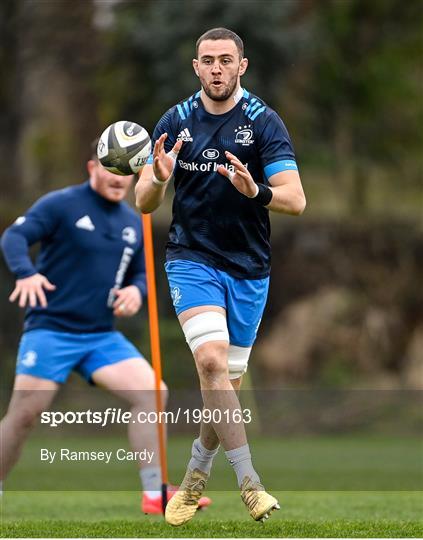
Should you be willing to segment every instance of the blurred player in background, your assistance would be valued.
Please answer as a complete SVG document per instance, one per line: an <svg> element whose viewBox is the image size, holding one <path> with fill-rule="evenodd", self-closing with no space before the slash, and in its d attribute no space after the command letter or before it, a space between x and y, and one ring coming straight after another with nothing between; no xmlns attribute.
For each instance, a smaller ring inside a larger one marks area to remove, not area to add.
<svg viewBox="0 0 423 540"><path fill-rule="evenodd" d="M278 501L265 491L253 466L243 423L231 421L240 405L237 395L266 302L270 268L270 236L269 211L294 215L300 215L305 207L305 198L288 132L279 116L260 99L241 87L240 78L248 67L241 38L230 30L219 28L208 31L199 38L193 68L201 83L201 90L167 111L158 123L153 134L154 151L136 186L137 204L143 212L152 212L162 203L168 183L174 178L173 218L169 235L166 269L174 306L187 341L193 353L200 380L204 406L211 410L230 411L224 421L201 425L200 437L193 442L191 459L179 491L166 508L166 520L173 525L181 525L192 518L206 484L220 442L236 474L243 500L254 520L265 520L273 509L279 508Z"/></svg>
<svg viewBox="0 0 423 540"><path fill-rule="evenodd" d="M140 216L123 201L133 180L133 176L119 176L106 171L97 160L94 142L92 156L87 165L90 179L83 184L52 192L41 198L2 235L2 247L7 264L16 278L16 284L9 300L26 309L23 335L19 347L14 388L7 414L0 423L1 442L0 455L0 482L4 480L19 458L24 443L41 412L49 408L56 393L67 380L72 371L76 371L90 383L104 388L128 402L134 416L140 411L155 411L154 371L134 345L119 332L113 329L114 317L131 317L140 310L146 291L142 230ZM135 451L147 450L155 456L150 464L139 463L141 481L144 491L141 510L147 513L161 513L161 475L159 459L157 425L149 423L129 422L128 432L131 449ZM29 246L41 242L41 247L35 266L29 255ZM162 391L167 392L165 384L161 382ZM170 489L169 498L175 492Z"/></svg>

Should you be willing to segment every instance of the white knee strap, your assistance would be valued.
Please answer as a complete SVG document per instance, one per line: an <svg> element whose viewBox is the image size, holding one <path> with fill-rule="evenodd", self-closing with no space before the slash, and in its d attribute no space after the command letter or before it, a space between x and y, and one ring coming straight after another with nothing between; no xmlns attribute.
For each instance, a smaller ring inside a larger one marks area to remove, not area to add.
<svg viewBox="0 0 423 540"><path fill-rule="evenodd" d="M228 358L229 378L234 379L238 378L244 374L247 370L249 357L252 349L252 347L242 347L233 345L229 345Z"/></svg>
<svg viewBox="0 0 423 540"><path fill-rule="evenodd" d="M212 341L224 341L229 342L229 335L227 327L226 318L223 314L212 311L207 311L194 316L184 323L182 327L187 342L193 354L197 348L204 343Z"/></svg>

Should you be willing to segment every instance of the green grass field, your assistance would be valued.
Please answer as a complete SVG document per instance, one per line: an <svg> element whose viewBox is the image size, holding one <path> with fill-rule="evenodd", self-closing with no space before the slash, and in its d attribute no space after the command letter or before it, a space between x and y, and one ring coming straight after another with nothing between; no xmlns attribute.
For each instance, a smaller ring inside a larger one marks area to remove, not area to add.
<svg viewBox="0 0 423 540"><path fill-rule="evenodd" d="M145 516L140 513L139 507L140 495L135 492L10 492L5 497L2 512L2 537L241 537L420 537L423 533L421 494L406 492L277 492L283 507L264 524L253 522L248 516L236 492L212 492L213 506L201 512L187 525L177 528L166 525L160 516Z"/></svg>
<svg viewBox="0 0 423 540"><path fill-rule="evenodd" d="M333 438L295 439L283 444L272 439L253 442L257 462L263 465L267 461L269 465L263 473L270 481L272 462L278 458L286 465L276 472L285 476L290 490L296 477L299 488L289 491L274 491L281 503L281 510L277 512L264 524L253 522L247 513L237 491L219 490L219 483L227 478L234 482L222 455L215 465L212 489L208 494L213 498L213 505L205 511L199 512L189 524L176 529L165 524L161 516L144 516L140 511L140 495L137 489L137 478L133 466L108 469L107 489L119 489L126 481L134 484L134 489L114 491L87 491L85 486L95 485L101 471L85 465L81 470L76 464L49 471L36 460L37 449L46 440L32 439L19 465L9 478L1 505L1 537L322 537L421 537L423 533L423 499L421 491L412 491L421 482L422 472L421 444L418 440L392 441L368 438ZM185 438L176 438L170 441L169 455L172 480L178 480L182 465L178 456L186 458L190 440ZM78 491L66 491L63 486L66 479L70 486L75 479L84 487ZM45 487L56 484L58 490L31 491L42 479ZM84 445L98 445L98 439L85 438ZM124 440L108 440L108 445L119 447ZM338 456L344 456L344 476ZM362 490L347 491L349 483ZM320 490L307 490L306 485L310 488L321 486ZM338 486L338 490L330 490L331 485ZM389 452L384 455L382 448L388 448ZM325 476L334 477L324 483ZM368 485L379 489L369 490Z"/></svg>

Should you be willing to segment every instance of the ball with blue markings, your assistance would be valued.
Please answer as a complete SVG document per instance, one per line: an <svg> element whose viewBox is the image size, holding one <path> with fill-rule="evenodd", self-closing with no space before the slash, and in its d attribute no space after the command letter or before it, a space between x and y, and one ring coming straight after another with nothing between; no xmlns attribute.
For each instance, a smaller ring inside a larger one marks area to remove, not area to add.
<svg viewBox="0 0 423 540"><path fill-rule="evenodd" d="M139 172L145 164L151 152L151 141L148 132L141 126L134 122L126 121L119 121L112 124L105 129L100 138L97 147L97 155L100 162L107 170L115 174L122 175L131 175Z"/></svg>

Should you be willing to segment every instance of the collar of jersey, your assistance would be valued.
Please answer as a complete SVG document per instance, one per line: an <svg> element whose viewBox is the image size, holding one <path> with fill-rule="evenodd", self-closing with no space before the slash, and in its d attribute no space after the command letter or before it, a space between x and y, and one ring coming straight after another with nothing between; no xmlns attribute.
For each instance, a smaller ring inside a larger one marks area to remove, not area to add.
<svg viewBox="0 0 423 540"><path fill-rule="evenodd" d="M211 115L209 116L214 117L223 118L230 115L236 108L239 104L241 100L245 97L246 91L240 85L240 87L233 97L234 103L235 101L235 106L233 107L228 111L224 113L220 114L216 114L210 113L206 110L200 96L199 94L198 101L202 110L206 115Z"/></svg>
<svg viewBox="0 0 423 540"><path fill-rule="evenodd" d="M244 95L244 89L240 86L238 90L233 97L234 102L237 104L241 99Z"/></svg>

